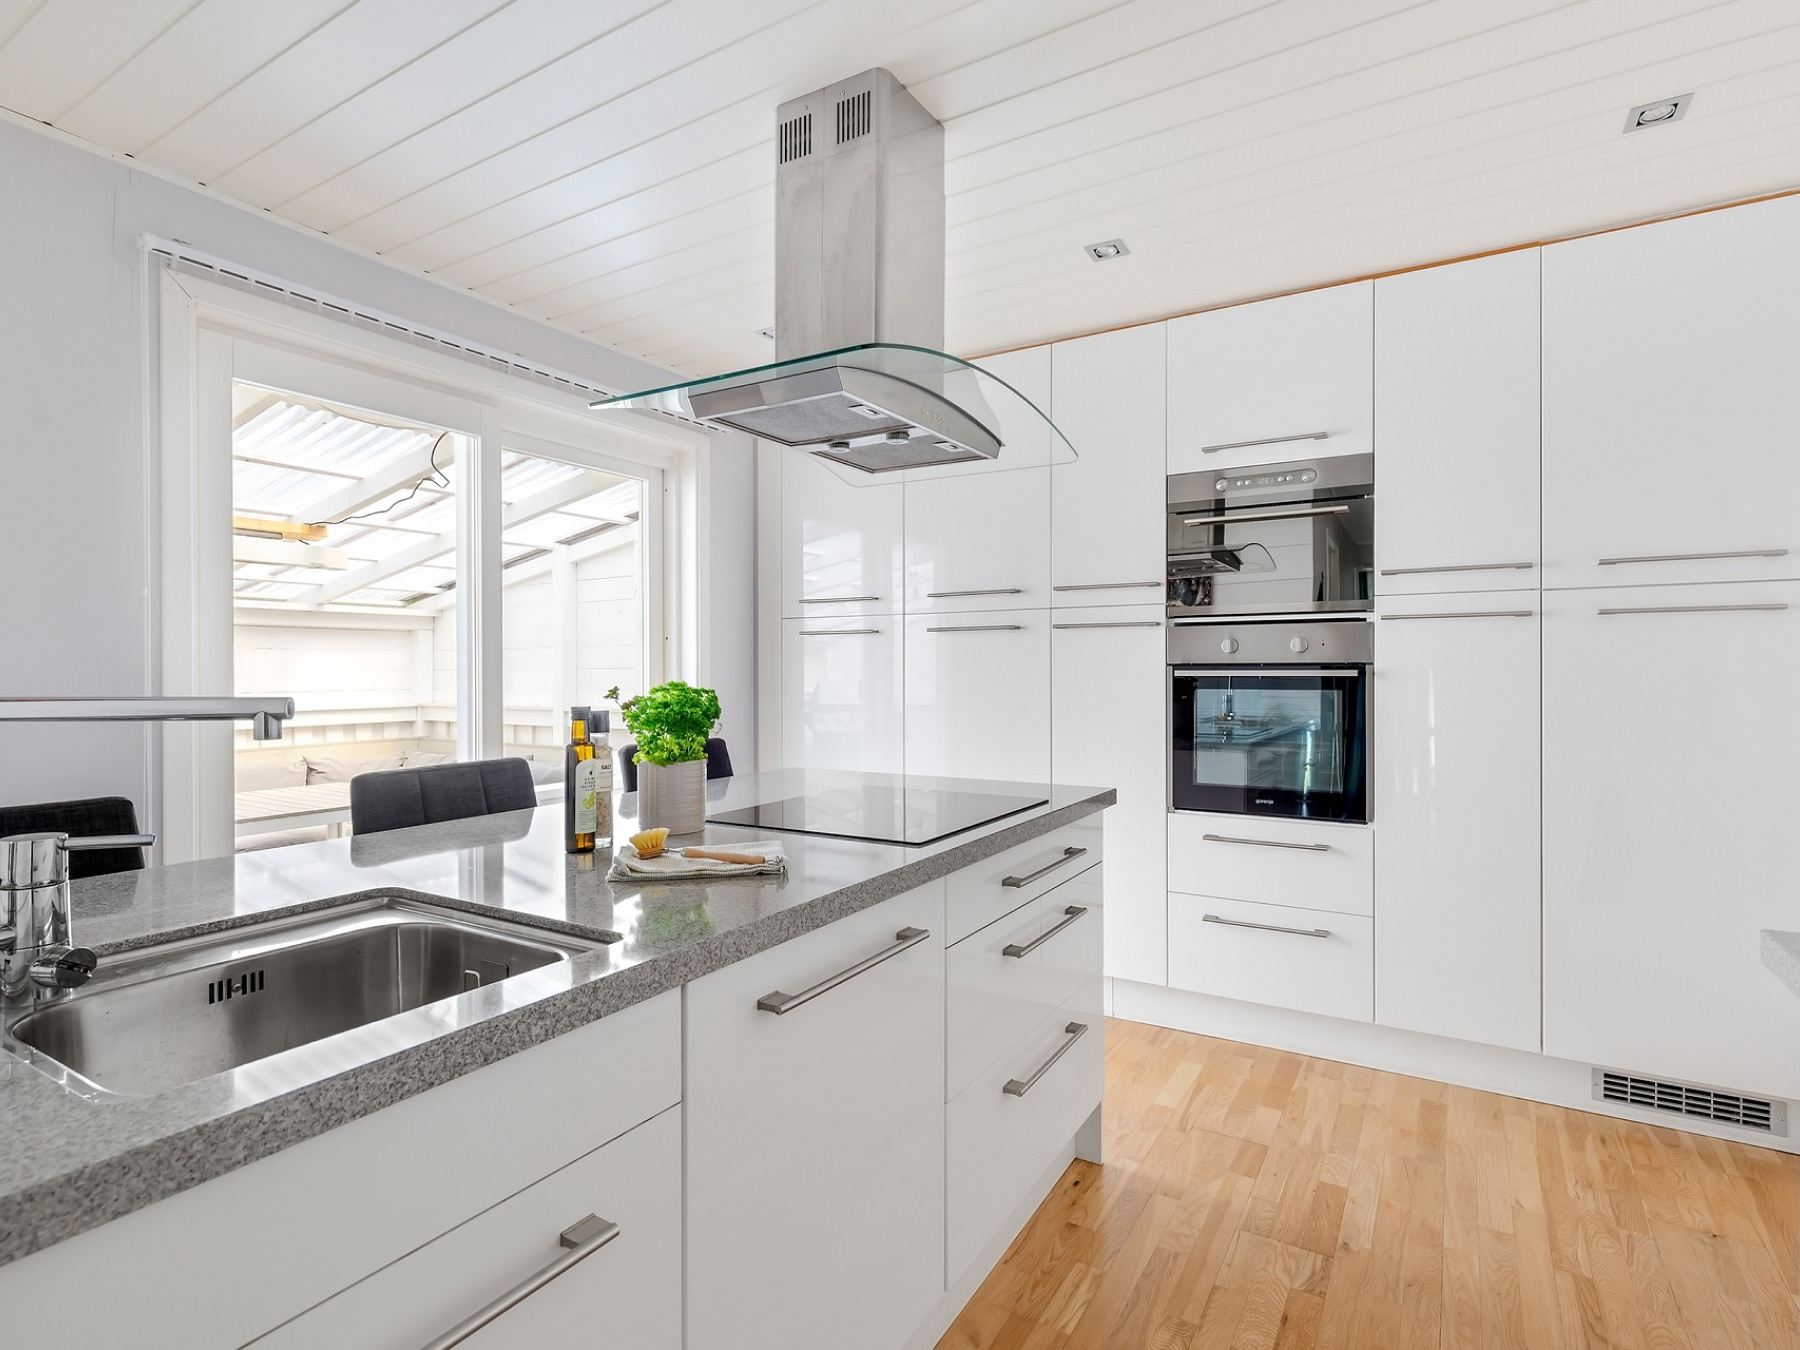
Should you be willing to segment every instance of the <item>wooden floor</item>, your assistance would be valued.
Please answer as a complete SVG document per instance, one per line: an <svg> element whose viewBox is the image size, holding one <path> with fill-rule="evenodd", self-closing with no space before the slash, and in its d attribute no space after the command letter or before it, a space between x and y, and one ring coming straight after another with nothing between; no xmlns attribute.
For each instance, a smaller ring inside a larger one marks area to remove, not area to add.
<svg viewBox="0 0 1800 1350"><path fill-rule="evenodd" d="M1667 1350L1787 1350L1800 1344L1796 1310L1800 1171L1793 1156L1661 1128L1129 1022L1109 1020L1106 1167L1075 1162L945 1337L939 1350L1247 1350L1343 1347L1520 1347L1526 1350L1645 1347Z"/></svg>

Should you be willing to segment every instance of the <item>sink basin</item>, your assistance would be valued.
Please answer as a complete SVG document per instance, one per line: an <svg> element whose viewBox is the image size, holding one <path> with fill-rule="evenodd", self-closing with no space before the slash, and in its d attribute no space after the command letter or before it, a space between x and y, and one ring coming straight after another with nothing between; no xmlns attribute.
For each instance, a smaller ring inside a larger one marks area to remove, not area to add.
<svg viewBox="0 0 1800 1350"><path fill-rule="evenodd" d="M108 1092L143 1095L190 1082L599 948L604 944L447 908L398 899L369 901L107 957L88 985L66 997L26 1011L6 1028L8 1042L38 1051Z"/></svg>

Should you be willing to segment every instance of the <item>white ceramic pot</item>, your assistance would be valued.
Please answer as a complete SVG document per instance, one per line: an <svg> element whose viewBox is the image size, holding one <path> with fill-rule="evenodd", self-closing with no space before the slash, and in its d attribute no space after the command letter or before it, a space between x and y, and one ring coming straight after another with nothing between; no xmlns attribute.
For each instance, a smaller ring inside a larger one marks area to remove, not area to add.
<svg viewBox="0 0 1800 1350"><path fill-rule="evenodd" d="M664 827L676 835L697 832L704 828L706 809L706 760L695 760L664 766L646 762L638 765L639 785L638 819L640 829Z"/></svg>

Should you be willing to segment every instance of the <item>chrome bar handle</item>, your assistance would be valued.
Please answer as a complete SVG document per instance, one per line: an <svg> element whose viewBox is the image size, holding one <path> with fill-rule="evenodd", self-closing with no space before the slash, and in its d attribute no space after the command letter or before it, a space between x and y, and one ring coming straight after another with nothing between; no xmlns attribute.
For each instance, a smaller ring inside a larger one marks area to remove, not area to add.
<svg viewBox="0 0 1800 1350"><path fill-rule="evenodd" d="M788 994L778 989L758 999L756 1007L760 1011L782 1015L843 984L851 979L896 956L930 937L929 930L906 926L895 933L896 943L797 994Z"/></svg>
<svg viewBox="0 0 1800 1350"><path fill-rule="evenodd" d="M1166 580L1143 582L1125 582L1057 585L1052 587L1053 592L1066 592L1145 588L1161 590L1165 588Z"/></svg>
<svg viewBox="0 0 1800 1350"><path fill-rule="evenodd" d="M1053 937L1076 922L1089 911L1086 907L1070 905L1064 909L1065 918L1028 943L1024 944L1008 944L1002 950L1002 956L1012 958L1023 958Z"/></svg>
<svg viewBox="0 0 1800 1350"><path fill-rule="evenodd" d="M1214 914L1202 914L1202 922L1295 935L1312 938L1328 938L1331 931L1324 929L1302 929L1230 919Z"/></svg>
<svg viewBox="0 0 1800 1350"><path fill-rule="evenodd" d="M1008 876L1002 880L1001 885L1006 888L1021 888L1044 876L1087 852L1085 847L1070 846L1065 848L1063 854L1049 863L1023 876Z"/></svg>
<svg viewBox="0 0 1800 1350"><path fill-rule="evenodd" d="M1162 620L1146 620L1142 621L1122 621L1071 623L1053 623L1052 628L1058 630L1148 628L1161 628L1165 625Z"/></svg>
<svg viewBox="0 0 1800 1350"><path fill-rule="evenodd" d="M1203 835L1203 841L1319 852L1326 852L1330 850L1331 845L1319 843L1305 843L1226 836L1208 833Z"/></svg>
<svg viewBox="0 0 1800 1350"><path fill-rule="evenodd" d="M801 597L798 603L803 604L828 604L878 601L881 597L873 595L861 596L837 596Z"/></svg>
<svg viewBox="0 0 1800 1350"><path fill-rule="evenodd" d="M1335 505L1275 511L1236 513L1226 515L1204 516L1182 519L1183 526L1227 525L1347 514L1351 508L1347 503Z"/></svg>
<svg viewBox="0 0 1800 1350"><path fill-rule="evenodd" d="M1723 560L1749 558L1772 558L1788 556L1788 548L1773 548L1716 552L1684 553L1603 558L1598 560L1598 565L1603 566L1679 561Z"/></svg>
<svg viewBox="0 0 1800 1350"><path fill-rule="evenodd" d="M1433 574L1504 570L1532 570L1536 565L1532 562L1514 562L1510 563L1496 563L1394 568L1381 570L1380 575L1388 577Z"/></svg>
<svg viewBox="0 0 1800 1350"><path fill-rule="evenodd" d="M615 1223L590 1214L560 1232L559 1244L568 1250L476 1312L424 1345L420 1350L447 1350L459 1344L620 1236L621 1228Z"/></svg>
<svg viewBox="0 0 1800 1350"><path fill-rule="evenodd" d="M1662 614L1724 612L1778 612L1787 610L1789 605L1783 602L1761 603L1639 607L1602 608L1597 610L1598 615Z"/></svg>
<svg viewBox="0 0 1800 1350"><path fill-rule="evenodd" d="M1013 1079L1004 1084L1002 1091L1007 1095L1023 1097L1089 1029L1088 1025L1070 1021L1063 1032L1067 1038L1034 1073L1025 1079Z"/></svg>
<svg viewBox="0 0 1800 1350"><path fill-rule="evenodd" d="M1535 610L1511 610L1509 611L1470 611L1392 614L1383 614L1379 616L1381 621L1435 619L1478 618L1506 617L1513 618L1530 618L1535 616Z"/></svg>
<svg viewBox="0 0 1800 1350"><path fill-rule="evenodd" d="M924 630L928 633L965 632L1018 631L1022 631L1024 625L1014 624L999 625L929 626Z"/></svg>
<svg viewBox="0 0 1800 1350"><path fill-rule="evenodd" d="M1201 446L1201 452L1205 454L1217 453L1230 450L1288 443L1306 440L1328 440L1329 434L1325 430L1291 435Z"/></svg>
<svg viewBox="0 0 1800 1350"><path fill-rule="evenodd" d="M806 636L872 635L877 634L882 630L874 628L860 628L858 629L834 630L797 630L798 635Z"/></svg>
<svg viewBox="0 0 1800 1350"><path fill-rule="evenodd" d="M997 595L1016 595L1024 593L1022 588L998 588L993 589L959 590L927 593L926 598L952 598Z"/></svg>

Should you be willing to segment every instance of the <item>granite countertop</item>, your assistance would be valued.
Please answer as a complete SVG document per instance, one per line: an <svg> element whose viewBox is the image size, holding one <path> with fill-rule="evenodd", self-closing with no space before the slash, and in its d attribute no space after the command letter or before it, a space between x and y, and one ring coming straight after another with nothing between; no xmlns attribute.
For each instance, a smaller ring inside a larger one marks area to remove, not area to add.
<svg viewBox="0 0 1800 1350"><path fill-rule="evenodd" d="M1787 985L1796 995L1800 995L1800 933L1775 930L1762 930L1760 947L1763 963Z"/></svg>
<svg viewBox="0 0 1800 1350"><path fill-rule="evenodd" d="M711 825L681 842L727 845L778 837L788 854L788 874L658 882L608 882L609 851L571 856L562 851L562 805L352 839L339 839L79 881L73 887L74 932L103 959L145 945L374 897L426 900L602 942L591 952L148 1097L98 1094L10 1041L0 1052L0 1126L9 1145L0 1152L0 1263L8 1262L986 858L1116 802L1113 790L807 770L781 770L709 783L709 813L815 793L892 785L1046 797L1048 804L919 847ZM616 835L621 844L634 828L635 798L615 800Z"/></svg>

